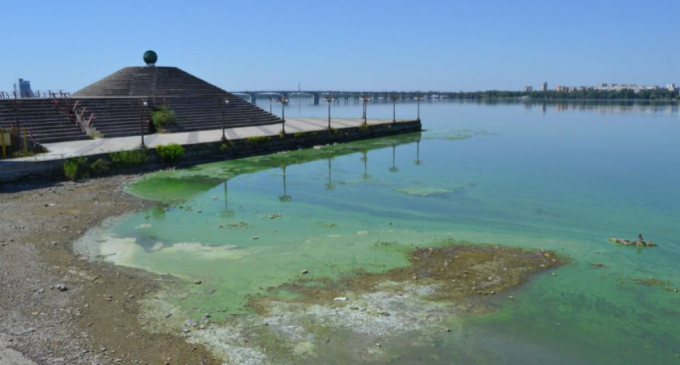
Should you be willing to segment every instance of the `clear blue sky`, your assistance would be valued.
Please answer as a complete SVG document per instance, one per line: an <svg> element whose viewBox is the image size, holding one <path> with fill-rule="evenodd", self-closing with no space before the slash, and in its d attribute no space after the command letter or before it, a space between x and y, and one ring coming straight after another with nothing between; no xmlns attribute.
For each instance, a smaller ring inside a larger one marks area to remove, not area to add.
<svg viewBox="0 0 680 365"><path fill-rule="evenodd" d="M680 47L678 41L680 1L676 0L514 0L429 0L255 1L195 0L37 1L3 1L0 17L2 27L0 67L0 90L10 91L16 75L31 80L34 90L57 89L75 91L125 66L142 66L142 53L151 48L159 54L158 66L176 66L228 90L296 88L299 81L304 89L364 89L477 90L498 89L513 90L547 81L551 87L558 84L574 86L607 82L650 84L680 83Z"/></svg>

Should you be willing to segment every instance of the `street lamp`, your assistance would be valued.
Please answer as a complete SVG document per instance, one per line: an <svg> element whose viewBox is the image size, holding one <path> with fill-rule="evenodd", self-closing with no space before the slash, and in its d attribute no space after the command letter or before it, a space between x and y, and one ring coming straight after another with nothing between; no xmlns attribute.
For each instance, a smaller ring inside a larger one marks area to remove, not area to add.
<svg viewBox="0 0 680 365"><path fill-rule="evenodd" d="M417 120L420 121L420 103L421 101L424 97L419 93L415 98L417 101L418 108L416 109L418 110L417 115Z"/></svg>
<svg viewBox="0 0 680 365"><path fill-rule="evenodd" d="M285 136L285 103L286 105L289 101L289 98L285 97L286 96L282 96L278 98L277 101L281 103L282 109L282 132Z"/></svg>
<svg viewBox="0 0 680 365"><path fill-rule="evenodd" d="M330 92L326 98L323 99L327 102L328 102L328 126L329 132L332 128L331 127L331 103L336 100L335 99Z"/></svg>
<svg viewBox="0 0 680 365"><path fill-rule="evenodd" d="M398 95L391 95L390 98L393 102L393 123L396 123L396 100L400 99Z"/></svg>
<svg viewBox="0 0 680 365"><path fill-rule="evenodd" d="M371 99L370 97L366 95L362 95L360 98L363 102L363 113L364 125L367 125L367 104Z"/></svg>
<svg viewBox="0 0 680 365"><path fill-rule="evenodd" d="M141 144L141 148L143 149L145 148L144 135L144 109L148 107L148 103L146 99L139 99L140 109L140 126Z"/></svg>
<svg viewBox="0 0 680 365"><path fill-rule="evenodd" d="M225 97L223 98L218 98L217 101L219 103L221 107L222 127L222 141L225 142L227 141L226 135L226 131L225 108L229 104L229 100Z"/></svg>

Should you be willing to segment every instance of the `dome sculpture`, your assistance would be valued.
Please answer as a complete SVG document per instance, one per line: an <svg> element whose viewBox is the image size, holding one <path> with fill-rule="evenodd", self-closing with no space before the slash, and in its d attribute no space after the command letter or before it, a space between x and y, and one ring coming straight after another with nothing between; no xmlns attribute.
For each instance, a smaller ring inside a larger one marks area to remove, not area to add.
<svg viewBox="0 0 680 365"><path fill-rule="evenodd" d="M154 66L157 61L158 57L156 53L154 51L150 50L144 53L143 57L144 61L147 65L148 66Z"/></svg>

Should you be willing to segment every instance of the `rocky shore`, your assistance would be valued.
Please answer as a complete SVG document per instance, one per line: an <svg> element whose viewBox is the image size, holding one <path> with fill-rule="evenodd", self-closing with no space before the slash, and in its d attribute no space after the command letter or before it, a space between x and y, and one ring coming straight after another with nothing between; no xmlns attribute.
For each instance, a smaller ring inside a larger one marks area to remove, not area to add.
<svg viewBox="0 0 680 365"><path fill-rule="evenodd" d="M52 185L42 185L37 182L21 185L3 185L0 191L0 364L219 364L202 346L187 343L181 338L172 335L150 334L143 330L138 319L140 307L138 299L161 288L165 279L144 271L91 262L76 256L72 251L72 243L89 229L100 224L106 218L140 210L151 204L124 193L123 186L137 176L118 176L77 183L63 183Z"/></svg>

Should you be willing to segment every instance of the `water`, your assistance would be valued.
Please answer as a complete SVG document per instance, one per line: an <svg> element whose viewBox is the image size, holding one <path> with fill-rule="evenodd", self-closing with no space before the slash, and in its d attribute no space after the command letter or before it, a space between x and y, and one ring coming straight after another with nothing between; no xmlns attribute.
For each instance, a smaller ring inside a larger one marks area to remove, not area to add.
<svg viewBox="0 0 680 365"><path fill-rule="evenodd" d="M265 293L266 288L299 279L304 268L313 276L335 278L359 269L374 273L409 265L402 252L406 248L431 245L441 238L554 250L573 258L573 263L556 271L557 276L541 275L514 293L516 301L494 300L495 311L481 315L456 315L446 320L453 332L444 334L417 327L384 341L380 350L360 348L361 356L351 354L352 341L324 350L307 337L297 339L279 360L268 351L268 361L307 363L388 362L400 364L422 363L509 364L680 364L680 295L671 289L680 287L680 170L677 166L680 155L680 118L676 104L558 103L549 104L424 101L421 110L425 133L338 146L322 150L307 150L200 166L187 170L152 174L128 189L135 194L169 203L169 209L160 208L127 217L102 233L105 242L96 248L112 262L173 274L185 280L174 292L163 297L163 301L187 318L199 319L207 311L213 320L254 340L249 345L219 332L191 339L222 350L234 359L257 362L253 343L280 344L254 328L252 310L245 306L248 296ZM286 116L326 116L327 105L313 106L310 99L292 100L286 111ZM613 237L635 239L639 233L661 246L649 250L615 246L606 239ZM332 106L334 117L358 117L362 105L342 100ZM392 104L379 102L369 105L369 117L392 118ZM397 117L416 117L415 101L397 104ZM646 286L633 281L652 277L669 283ZM392 249L380 248L379 242L393 242ZM334 336L354 336L338 329ZM595 268L592 263L604 263L608 268ZM213 288L214 294L198 292Z"/></svg>

